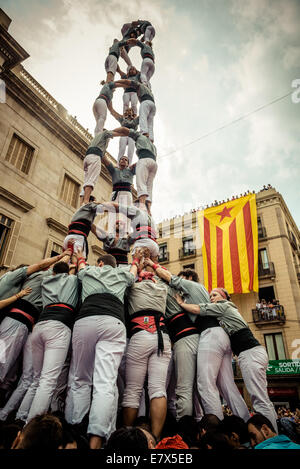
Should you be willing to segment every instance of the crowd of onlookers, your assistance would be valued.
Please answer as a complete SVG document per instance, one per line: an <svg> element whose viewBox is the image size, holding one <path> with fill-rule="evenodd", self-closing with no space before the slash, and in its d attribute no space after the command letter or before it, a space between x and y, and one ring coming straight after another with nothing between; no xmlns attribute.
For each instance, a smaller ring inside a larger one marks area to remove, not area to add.
<svg viewBox="0 0 300 469"><path fill-rule="evenodd" d="M193 209L189 212L184 213L184 215L188 215L190 213L194 213L198 211L200 211L229 202L251 194L255 194L255 190L252 191L248 190L238 195L232 195L231 198L224 199L220 201L216 200L209 204L199 206L198 208ZM269 184L266 186L265 184L263 187L259 192L265 191L266 190L273 189L273 187ZM171 218L176 218L180 215L175 215L177 216L175 216ZM162 222L166 221L166 219L165 218Z"/></svg>
<svg viewBox="0 0 300 469"><path fill-rule="evenodd" d="M269 320L269 321L282 318L284 315L284 311L283 306L279 304L279 300L274 299L271 301L266 301L265 299L261 299L256 305L256 309L258 313L260 321L261 320Z"/></svg>
<svg viewBox="0 0 300 469"><path fill-rule="evenodd" d="M278 418L278 432L277 434L270 421L262 415L251 412L251 416L247 423L232 413L228 407L223 405L224 418L222 421L216 416L212 414L205 414L199 422L190 416L184 416L178 422L172 414L168 414L165 423L159 442L151 432L150 421L147 417L138 417L133 427L121 426L111 435L104 448L110 452L121 451L131 452L144 450L167 449L183 449L206 450L212 449L220 451L242 449L300 449L300 409L296 408L294 412L284 407L277 408ZM51 450L60 449L89 449L89 444L86 432L87 428L87 420L78 425L71 425L66 422L62 413L55 412L36 416L24 426L24 422L13 420L1 423L0 430L0 449L47 449Z"/></svg>

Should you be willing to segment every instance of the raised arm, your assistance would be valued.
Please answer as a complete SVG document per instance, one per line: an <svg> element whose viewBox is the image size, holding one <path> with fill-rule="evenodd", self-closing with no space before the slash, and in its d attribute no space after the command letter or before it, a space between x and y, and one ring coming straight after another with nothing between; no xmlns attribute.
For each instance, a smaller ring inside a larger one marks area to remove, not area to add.
<svg viewBox="0 0 300 469"><path fill-rule="evenodd" d="M83 255L83 254L82 250L78 249L77 252L76 257L77 255L77 270L78 272L86 267L86 259Z"/></svg>
<svg viewBox="0 0 300 469"><path fill-rule="evenodd" d="M124 88L128 87L132 85L132 81L127 79L120 79L122 80L118 80L114 82L115 86L118 87L124 87Z"/></svg>
<svg viewBox="0 0 300 469"><path fill-rule="evenodd" d="M113 109L112 102L110 102L107 106L110 112L115 119L119 121L120 118L121 120L123 116Z"/></svg>
<svg viewBox="0 0 300 469"><path fill-rule="evenodd" d="M31 275L33 273L46 269L52 265L58 262L63 259L66 255L71 255L71 253L70 249L68 249L61 254L53 257L47 258L43 260L38 263L28 266L27 271L27 276Z"/></svg>
<svg viewBox="0 0 300 469"><path fill-rule="evenodd" d="M130 271L136 278L137 273L141 271L144 266L144 262L143 253L142 249L137 249L135 253L134 258L131 265Z"/></svg>
<svg viewBox="0 0 300 469"><path fill-rule="evenodd" d="M18 293L6 299L0 301L0 310L8 306L13 303L18 299L29 294L32 290L32 289L28 287L22 290Z"/></svg>
<svg viewBox="0 0 300 469"><path fill-rule="evenodd" d="M118 72L122 79L125 78L127 78L127 74L120 69L119 65L117 65L117 69L116 71Z"/></svg>
<svg viewBox="0 0 300 469"><path fill-rule="evenodd" d="M200 306L198 305L190 304L186 304L182 298L177 292L175 295L175 298L177 302L181 307L183 309L187 312L189 313L196 314L200 315Z"/></svg>
<svg viewBox="0 0 300 469"><path fill-rule="evenodd" d="M115 135L116 136L122 137L123 136L129 136L129 133L130 129L125 127L120 127L118 128L117 128L112 131Z"/></svg>
<svg viewBox="0 0 300 469"><path fill-rule="evenodd" d="M150 266L162 280L164 280L168 283L170 283L172 275L169 271L158 264L155 264L150 258L146 258L144 261L144 264Z"/></svg>

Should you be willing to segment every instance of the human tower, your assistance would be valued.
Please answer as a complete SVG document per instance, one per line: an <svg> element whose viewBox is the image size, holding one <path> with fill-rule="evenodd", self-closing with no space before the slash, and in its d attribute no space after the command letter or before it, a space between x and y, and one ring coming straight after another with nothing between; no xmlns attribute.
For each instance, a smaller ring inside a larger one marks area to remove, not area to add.
<svg viewBox="0 0 300 469"><path fill-rule="evenodd" d="M28 422L45 412L59 410L69 424L80 429L88 439L90 448L98 449L104 446L116 428L117 414L124 426L132 426L143 408L143 392L145 381L147 386L151 432L156 439L160 439L168 408L178 420L187 415L201 419L204 413L223 418L220 393L234 413L247 422L250 415L247 407L235 384L231 365L232 353L236 354L254 409L265 414L276 428L276 414L267 394L266 371L268 359L265 349L258 342L224 289L215 287L209 295L194 270L187 269L175 275L158 264L159 251L151 211L153 182L157 168L153 129L153 120L156 109L150 81L155 69L152 43L156 31L149 21L137 20L122 26L122 40L114 40L105 62L107 77L92 108L96 119L95 136L88 148L84 160L84 180L80 206L71 219L62 254L30 265L20 266L0 278L0 342L1 346L0 375L1 420L6 420L16 411L16 419ZM97 203L91 194L100 174L102 161L111 174L113 186L112 201ZM100 256L96 266L87 265L88 236L91 230L102 242L106 254ZM119 136L118 167L114 166L105 155L109 140ZM119 114L112 106L113 92L118 87L123 87L123 113ZM108 232L93 223L96 215L105 212L111 214ZM129 55L131 47L140 47L142 59L140 71L132 65ZM111 131L104 129L108 109L122 126ZM12 387L20 360L24 371L17 385ZM138 199L133 205L132 186L135 173ZM127 73L121 72L118 61L121 56L127 64ZM139 160L132 166L134 145ZM128 265L128 254L131 250L133 261ZM122 79L114 81L117 71Z"/></svg>

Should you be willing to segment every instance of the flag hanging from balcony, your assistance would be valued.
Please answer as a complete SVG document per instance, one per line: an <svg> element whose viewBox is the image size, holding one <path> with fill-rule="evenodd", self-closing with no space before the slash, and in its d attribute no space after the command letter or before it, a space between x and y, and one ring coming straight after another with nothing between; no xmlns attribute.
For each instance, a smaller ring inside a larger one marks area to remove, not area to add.
<svg viewBox="0 0 300 469"><path fill-rule="evenodd" d="M244 197L232 200L221 205L212 207L203 211L198 214L198 220L203 244L202 248L205 286L210 292L213 288L222 287L227 289L229 293L248 293L251 291L258 291L258 238L257 223L256 200L255 194L251 194Z"/></svg>

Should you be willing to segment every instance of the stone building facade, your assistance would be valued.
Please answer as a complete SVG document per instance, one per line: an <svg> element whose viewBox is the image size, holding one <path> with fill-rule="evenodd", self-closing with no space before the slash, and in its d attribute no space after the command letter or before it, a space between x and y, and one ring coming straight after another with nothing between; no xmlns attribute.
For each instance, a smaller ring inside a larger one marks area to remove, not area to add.
<svg viewBox="0 0 300 469"><path fill-rule="evenodd" d="M255 293L232 295L232 301L238 306L239 310L248 323L255 336L267 349L270 361L270 373L275 369L271 365L277 362L276 375L268 374L270 396L274 402L285 402L294 407L300 400L300 240L299 231L281 194L273 188L256 193L258 224L258 254L259 292ZM197 220L197 211L192 213L161 222L158 226L160 251L160 263L176 274L184 268L193 268L197 271L201 283L204 283L202 247ZM279 307L266 309L266 314L255 306L263 299L269 301L278 300ZM237 383L246 398L248 397L237 369Z"/></svg>
<svg viewBox="0 0 300 469"><path fill-rule="evenodd" d="M73 214L79 206L79 194L83 179L83 158L92 136L76 119L68 114L67 110L48 93L23 67L23 62L30 56L15 40L9 33L10 18L0 9L0 67L1 89L0 116L0 264L1 268L0 275L10 267L23 263L32 263L44 258L61 252L64 238L67 232L67 227ZM102 171L94 192L97 202L110 200L112 186L111 177L102 164ZM101 251L101 243L90 233L89 240L90 249L89 263L94 264ZM115 161L109 154L110 161Z"/></svg>

